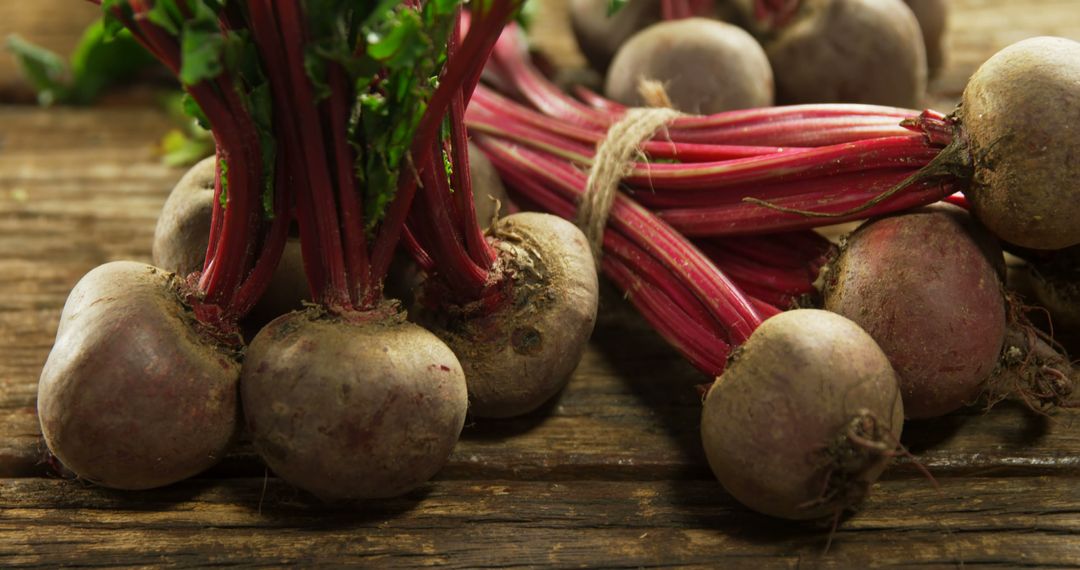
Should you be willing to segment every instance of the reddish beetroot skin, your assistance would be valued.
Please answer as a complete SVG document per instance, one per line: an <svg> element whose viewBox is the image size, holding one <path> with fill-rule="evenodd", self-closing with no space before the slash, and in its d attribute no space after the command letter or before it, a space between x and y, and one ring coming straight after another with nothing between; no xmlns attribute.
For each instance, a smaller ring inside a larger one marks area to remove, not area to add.
<svg viewBox="0 0 1080 570"><path fill-rule="evenodd" d="M394 497L407 492L429 480L446 461L463 427L467 406L465 378L458 360L447 346L426 330L407 322L397 308L386 306L370 313L327 314L321 308L291 313L274 320L255 337L246 353L241 384L244 413L256 449L276 475L325 500L349 500Z"/></svg>
<svg viewBox="0 0 1080 570"><path fill-rule="evenodd" d="M701 430L703 444L712 470L727 491L746 506L768 515L790 519L810 519L838 515L841 511L854 508L866 497L872 484L886 468L899 441L904 417L896 376L885 355L868 335L848 319L826 311L803 309L781 313L763 322L733 356L722 376L713 384L704 403Z"/></svg>
<svg viewBox="0 0 1080 570"><path fill-rule="evenodd" d="M996 368L1005 338L1006 316L999 275L1002 259L1000 249L989 249L971 236L980 231L967 213L957 207L940 205L866 223L851 235L829 273L825 295L825 308L850 318L864 328L888 355L899 376L908 418L928 418L943 415L977 399L983 389L983 383Z"/></svg>
<svg viewBox="0 0 1080 570"><path fill-rule="evenodd" d="M82 478L107 487L122 489L146 489L166 485L192 476L217 463L234 437L238 422L237 389L240 367L233 352L199 334L191 310L182 302L177 280L171 273L135 262L112 262L90 271L73 289L61 315L56 341L42 372L38 390L38 413L46 443L63 464Z"/></svg>

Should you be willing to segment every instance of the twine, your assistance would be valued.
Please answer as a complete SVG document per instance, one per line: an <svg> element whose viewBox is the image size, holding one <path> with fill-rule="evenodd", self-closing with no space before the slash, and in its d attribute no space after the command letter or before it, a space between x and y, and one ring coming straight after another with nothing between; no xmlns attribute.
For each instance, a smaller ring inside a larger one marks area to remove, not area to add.
<svg viewBox="0 0 1080 570"><path fill-rule="evenodd" d="M683 114L668 107L670 103L662 85L654 81L643 81L638 88L650 104L657 103L665 104L665 108L629 108L622 118L610 128L599 145L590 170L586 188L578 210L578 224L585 234L591 246L596 262L599 267L602 250L603 235L618 188L620 181L633 171L634 160L640 152L640 145L651 138L660 129Z"/></svg>

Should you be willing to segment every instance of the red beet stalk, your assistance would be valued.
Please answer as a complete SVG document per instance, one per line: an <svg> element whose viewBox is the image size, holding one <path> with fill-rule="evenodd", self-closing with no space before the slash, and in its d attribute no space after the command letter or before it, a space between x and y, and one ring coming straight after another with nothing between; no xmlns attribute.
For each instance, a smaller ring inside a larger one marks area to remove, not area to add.
<svg viewBox="0 0 1080 570"><path fill-rule="evenodd" d="M483 294L495 256L484 241L472 207L472 192L467 170L467 148L463 122L464 108L479 81L484 62L488 58L501 31L519 3L509 0L495 0L461 18L450 42L447 65L413 140L410 155L417 170L416 176L401 176L397 196L376 239L372 255L373 272L385 276L401 233L408 218L412 218L414 260L429 262L432 270L450 278L448 285L460 298L477 299ZM438 138L440 126L449 112L450 141L445 146ZM454 166L449 182L444 175L444 152ZM410 214L410 206L419 186L422 192L415 211ZM448 184L453 184L455 197L451 198Z"/></svg>
<svg viewBox="0 0 1080 570"><path fill-rule="evenodd" d="M441 77L410 141L410 172L399 175L397 193L370 241L365 231L371 220L366 220L356 175L357 146L368 144L349 133L350 115L360 94L337 62L329 62L320 81L329 87L329 94L319 99L306 58L312 42L300 4L295 0L276 2L250 0L247 5L253 36L264 60L276 62L268 71L276 108L291 110L283 114L280 138L284 141L291 183L294 188L305 266L314 299L325 306L342 310L371 310L380 300L390 257L409 221L413 230L407 233L407 246L425 266L446 276L455 293L478 298L495 257L484 240L472 209L471 185L468 176L463 104L479 79L479 70L498 36L498 31L516 6L512 1L495 1L473 17L473 33L462 41L455 32ZM440 127L448 116L451 134L445 143L440 137ZM450 177L446 176L446 163L454 165Z"/></svg>
<svg viewBox="0 0 1080 570"><path fill-rule="evenodd" d="M604 238L603 270L630 296L630 300L670 343L682 352L692 364L708 374L716 374L722 370L731 346L741 344L763 319L778 311L774 306L747 297L717 266L681 235L629 198L621 195L616 197ZM478 136L475 141L486 153L517 197L541 209L568 219L574 219L587 182L586 176L571 165L530 149L487 136Z"/></svg>
<svg viewBox="0 0 1080 570"><path fill-rule="evenodd" d="M661 0L661 15L663 19L668 20L680 19L694 17L712 17L715 13L715 6L713 0Z"/></svg>
<svg viewBox="0 0 1080 570"><path fill-rule="evenodd" d="M642 145L643 157L623 181L626 191L687 235L736 235L805 229L892 212L940 200L954 189L947 176L917 176L951 143L953 126L949 118L932 111L915 111L865 105L808 105L737 111L702 117L680 116ZM606 136L607 126L620 119L625 109L590 93L587 103L573 99L552 85L529 61L518 31L510 28L504 32L488 66L516 96L532 105L533 109L486 89L479 90L467 117L470 129L528 146L586 169L592 165L595 145Z"/></svg>
<svg viewBox="0 0 1080 570"><path fill-rule="evenodd" d="M793 144L777 136L798 134L805 138L811 130L816 132L815 146L857 140L871 136L883 136L908 134L898 123L917 114L911 110L871 105L849 104L821 104L741 110L706 116L685 116L673 121L665 133L658 134L657 139L678 142L723 142L725 136L730 137L749 127L760 129L771 123L809 122L800 129L796 123L778 133L766 131L744 144L787 146ZM500 88L523 100L546 116L557 118L568 124L604 131L620 119L625 108L594 94L585 103L567 95L551 82L531 63L523 35L517 25L509 25L503 32L487 66L487 71L497 78Z"/></svg>
<svg viewBox="0 0 1080 570"><path fill-rule="evenodd" d="M788 23L798 11L801 5L801 0L754 0L753 11L753 16L758 23L766 29L777 29L782 27Z"/></svg>
<svg viewBox="0 0 1080 570"><path fill-rule="evenodd" d="M240 83L237 70L227 69L217 76L185 87L209 121L216 142L217 162L214 206L209 244L203 271L193 285L189 299L199 320L227 331L235 329L235 322L252 308L267 286L283 250L290 220L290 215L281 168L276 164L265 164L254 119L241 100L237 90ZM118 8L113 12L133 34L136 39L175 73L179 73L182 64L179 40L145 16L152 7L144 0L129 0L131 15ZM263 212L262 196L267 183L274 187L272 216ZM224 25L221 33L227 36L235 32ZM276 172L272 180L265 180L266 172Z"/></svg>
<svg viewBox="0 0 1080 570"><path fill-rule="evenodd" d="M813 228L909 208L940 200L952 192L952 185L935 178L919 181L890 196L885 193L916 174L940 153L940 143L921 133L873 138L811 148L759 147L727 144L695 145L680 153L682 143L653 141L644 145L643 152L658 151L647 160L675 158L681 162L637 162L624 182L625 190L685 234L699 236L741 235ZM467 117L470 129L535 149L564 162L584 168L591 166L595 151L579 139L535 127L536 121L521 119L530 111L507 99L493 96L481 87ZM792 121L785 128L807 128L805 121ZM935 123L942 120L929 113L921 118ZM558 120L547 116L548 124Z"/></svg>

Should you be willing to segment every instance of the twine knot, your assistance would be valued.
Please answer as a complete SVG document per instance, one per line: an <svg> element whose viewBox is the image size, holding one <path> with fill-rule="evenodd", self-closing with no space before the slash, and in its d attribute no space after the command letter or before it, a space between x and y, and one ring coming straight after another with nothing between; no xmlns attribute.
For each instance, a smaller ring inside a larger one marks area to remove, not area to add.
<svg viewBox="0 0 1080 570"><path fill-rule="evenodd" d="M600 264L603 235L621 180L633 171L634 160L641 152L639 147L644 142L652 138L657 131L682 115L679 111L666 107L662 108L629 108L621 119L610 127L604 139L600 142L590 170L586 188L578 210L578 224L590 242L596 262ZM645 99L651 103L670 103L658 82L646 82L639 87L644 92L647 88L652 94Z"/></svg>

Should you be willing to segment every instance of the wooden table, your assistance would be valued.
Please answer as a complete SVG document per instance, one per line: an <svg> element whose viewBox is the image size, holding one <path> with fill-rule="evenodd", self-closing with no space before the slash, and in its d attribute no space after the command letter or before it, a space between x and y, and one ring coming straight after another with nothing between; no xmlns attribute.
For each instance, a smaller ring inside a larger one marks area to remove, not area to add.
<svg viewBox="0 0 1080 570"><path fill-rule="evenodd" d="M628 311L616 295L607 299L596 335L570 385L557 401L527 418L469 423L447 467L431 482L407 497L348 508L327 508L267 475L255 456L244 446L203 477L157 491L121 494L58 478L47 462L34 411L37 376L51 345L61 305L74 282L93 266L114 259L147 260L155 218L169 190L182 172L160 166L152 147L169 122L151 106L71 110L0 106L0 567L323 564L327 565L492 567L497 566L721 567L1012 566L1080 567L1080 413L1062 413L1048 419L1005 403L988 413L973 408L932 422L909 422L902 439L937 480L938 487L923 477L909 459L899 458L858 514L842 522L827 553L828 526L776 521L745 510L722 491L704 463L697 430L700 405L694 386L705 381ZM956 0L950 41L952 60L934 89L939 102L953 100L973 67L999 47L1034 32L1080 37L1080 1Z"/></svg>

